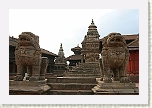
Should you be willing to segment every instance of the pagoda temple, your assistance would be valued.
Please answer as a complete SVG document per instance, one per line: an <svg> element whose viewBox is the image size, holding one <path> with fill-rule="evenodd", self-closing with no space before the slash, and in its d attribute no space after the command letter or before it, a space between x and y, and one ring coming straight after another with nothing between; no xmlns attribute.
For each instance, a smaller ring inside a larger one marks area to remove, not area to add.
<svg viewBox="0 0 152 108"><path fill-rule="evenodd" d="M81 49L83 48L79 47L79 44L77 47L71 48L71 51L75 52L74 53L74 55L72 55L66 58L67 61L69 61L69 66L75 66L80 63L81 63L82 58L81 53Z"/></svg>

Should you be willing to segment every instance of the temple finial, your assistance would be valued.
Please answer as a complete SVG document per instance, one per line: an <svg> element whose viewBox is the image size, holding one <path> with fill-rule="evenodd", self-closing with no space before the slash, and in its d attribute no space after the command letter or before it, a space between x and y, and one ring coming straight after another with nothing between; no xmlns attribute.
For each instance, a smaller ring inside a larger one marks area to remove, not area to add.
<svg viewBox="0 0 152 108"><path fill-rule="evenodd" d="M90 24L94 24L94 22L92 18L92 23Z"/></svg>

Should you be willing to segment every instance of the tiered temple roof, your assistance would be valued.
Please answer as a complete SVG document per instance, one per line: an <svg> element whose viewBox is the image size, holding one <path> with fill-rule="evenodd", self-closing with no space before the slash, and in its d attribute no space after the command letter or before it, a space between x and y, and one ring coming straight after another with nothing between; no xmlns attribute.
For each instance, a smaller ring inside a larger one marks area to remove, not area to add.
<svg viewBox="0 0 152 108"><path fill-rule="evenodd" d="M77 47L71 48L71 51L75 52L74 53L74 55L72 55L66 58L67 61L73 60L77 60L75 61L80 60L81 60L82 56L81 55L81 49L83 48L79 47L79 44Z"/></svg>

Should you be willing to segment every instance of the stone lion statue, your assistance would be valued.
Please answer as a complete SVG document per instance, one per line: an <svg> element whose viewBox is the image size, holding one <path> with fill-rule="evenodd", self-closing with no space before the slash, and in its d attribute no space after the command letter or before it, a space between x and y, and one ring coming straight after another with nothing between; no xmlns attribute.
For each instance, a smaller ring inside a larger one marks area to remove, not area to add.
<svg viewBox="0 0 152 108"><path fill-rule="evenodd" d="M102 45L103 46L102 48L101 55L102 57L100 61L100 65L101 79L102 80L106 83L111 83L112 81L112 75L114 81L120 81L122 83L127 83L131 81L127 78L126 67L128 62L129 56L129 51L127 47L126 42L123 36L122 37L120 33L110 33L109 35L103 38Z"/></svg>
<svg viewBox="0 0 152 108"><path fill-rule="evenodd" d="M39 44L39 37L34 35L33 33L29 32L23 32L19 35L18 42L18 43L15 50L15 59L17 67L17 74L14 78L15 81L22 81L24 77L26 71L27 73L27 80L33 81L44 80L45 78L44 76L46 72L46 69L48 65L48 59L47 57L41 58L41 50Z"/></svg>

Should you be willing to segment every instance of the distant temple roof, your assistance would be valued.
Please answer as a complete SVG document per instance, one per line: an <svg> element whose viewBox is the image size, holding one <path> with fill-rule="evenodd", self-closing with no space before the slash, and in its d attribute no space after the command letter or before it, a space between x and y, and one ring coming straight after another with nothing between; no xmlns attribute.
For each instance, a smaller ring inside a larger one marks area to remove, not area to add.
<svg viewBox="0 0 152 108"><path fill-rule="evenodd" d="M17 44L18 39L13 37L14 36L10 37L9 35L9 44L10 46L14 46L14 48Z"/></svg>
<svg viewBox="0 0 152 108"><path fill-rule="evenodd" d="M77 47L71 48L71 51L73 51L75 55L80 55L81 53L82 48L80 46L79 48L79 44Z"/></svg>
<svg viewBox="0 0 152 108"><path fill-rule="evenodd" d="M41 52L45 54L52 55L56 57L57 57L59 56L47 50L41 48Z"/></svg>
<svg viewBox="0 0 152 108"><path fill-rule="evenodd" d="M68 57L65 59L69 61L72 60L81 60L82 56L80 55L72 55Z"/></svg>
<svg viewBox="0 0 152 108"><path fill-rule="evenodd" d="M71 48L72 51L77 50L81 50L83 48L79 47L79 44L77 47Z"/></svg>
<svg viewBox="0 0 152 108"><path fill-rule="evenodd" d="M134 40L138 38L139 36L139 34L134 34L130 35L121 35L124 36L125 40Z"/></svg>
<svg viewBox="0 0 152 108"><path fill-rule="evenodd" d="M74 53L74 55L72 55L66 58L67 61L75 60L78 61L76 60L81 60L82 56L81 55L81 50L82 48L78 46L80 45L75 46L77 47L71 48L71 51L75 52Z"/></svg>

